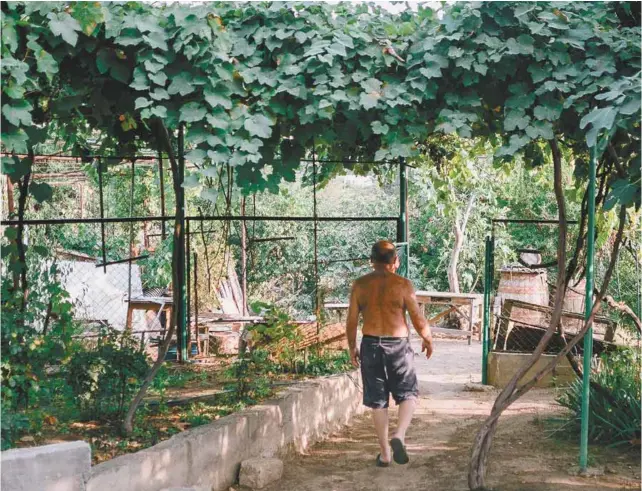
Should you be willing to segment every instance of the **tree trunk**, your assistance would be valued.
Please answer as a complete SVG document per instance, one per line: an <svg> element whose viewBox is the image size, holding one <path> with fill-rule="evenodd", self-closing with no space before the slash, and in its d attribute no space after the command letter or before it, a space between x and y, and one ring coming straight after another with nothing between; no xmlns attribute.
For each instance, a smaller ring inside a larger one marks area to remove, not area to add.
<svg viewBox="0 0 642 491"><path fill-rule="evenodd" d="M163 363L173 336L178 320L179 311L176 307L181 299L181 293L177 288L173 287L173 302L172 315L169 328L161 346L157 359L152 366L145 379L141 387L131 403L123 423L123 428L126 434L129 435L133 432L133 421L136 411L158 371ZM175 157L171 143L169 133L163 122L159 120L159 151L162 151L162 145L167 151L171 166L175 194L177 194L179 182L178 175L178 164ZM174 241L172 253L172 281L173 285L178 285L178 270L176 266L185 259L179 255L179 250L177 243L180 233L180 221L175 220L174 227ZM176 216L180 215L176 210Z"/></svg>
<svg viewBox="0 0 642 491"><path fill-rule="evenodd" d="M453 225L454 244L447 271L449 286L449 291L456 293L460 292L459 282L457 272L457 268L459 256L463 243L463 235L457 221Z"/></svg>
<svg viewBox="0 0 642 491"><path fill-rule="evenodd" d="M459 258L464 242L467 224L475 198L474 192L469 198L461 225L456 217L453 226L454 243L449 264L447 271L450 291L456 293L460 293L460 288L457 270Z"/></svg>
<svg viewBox="0 0 642 491"><path fill-rule="evenodd" d="M555 139L550 142L553 155L554 169L554 185L556 200L558 205L559 223L558 246L558 276L554 307L549 327L530 358L515 374L497 398L490 415L484 423L477 434L473 444L468 479L469 488L473 490L484 489L487 460L499 417L508 406L519 381L535 364L541 356L557 328L561 319L561 314L565 292L566 277L565 279L567 230L565 200L563 191L561 155Z"/></svg>
<svg viewBox="0 0 642 491"><path fill-rule="evenodd" d="M8 209L8 213L11 217L15 212L13 185L11 178L7 174L6 179L7 197Z"/></svg>
<svg viewBox="0 0 642 491"><path fill-rule="evenodd" d="M19 189L20 193L18 203L18 221L16 241L17 251L18 255L17 260L19 264L19 276L16 272L14 275L14 287L18 287L22 292L22 301L20 309L23 313L26 308L28 292L26 254L24 242L24 226L23 222L29 194L29 190L31 175L31 168L33 164L34 156L33 148L29 147L28 153L29 165L29 170L23 178L19 182Z"/></svg>
<svg viewBox="0 0 642 491"><path fill-rule="evenodd" d="M485 490L485 480L486 466L493 437L499 418L505 409L536 385L543 377L552 371L560 360L567 355L578 342L583 339L600 307L603 298L610 282L621 245L626 219L626 209L622 205L619 216L619 226L614 245L610 263L606 273L602 287L598 294L589 316L583 327L569 343L547 365L528 380L518 387L518 383L523 376L535 363L540 357L555 331L560 320L564 295L565 273L564 265L566 238L566 226L564 200L561 183L561 169L560 154L555 140L551 142L555 171L555 193L559 208L560 228L558 250L559 272L555 302L550 325L529 361L519 369L507 386L500 394L496 400L490 415L483 424L476 436L472 449L468 480L470 490Z"/></svg>

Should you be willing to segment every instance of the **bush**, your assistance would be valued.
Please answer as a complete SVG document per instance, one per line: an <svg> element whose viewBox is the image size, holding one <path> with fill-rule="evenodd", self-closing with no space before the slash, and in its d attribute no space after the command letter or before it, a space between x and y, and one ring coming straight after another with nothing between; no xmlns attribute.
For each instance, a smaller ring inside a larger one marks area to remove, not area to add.
<svg viewBox="0 0 642 491"><path fill-rule="evenodd" d="M347 372L353 368L347 351L334 352L326 351L328 352L310 353L306 366L302 368L301 372L307 374L314 376L321 376Z"/></svg>
<svg viewBox="0 0 642 491"><path fill-rule="evenodd" d="M149 368L148 360L145 354L138 346L135 340L125 333L121 333L113 329L106 329L101 335L95 347L85 349L76 354L65 367L66 379L73 392L77 406L89 417L105 417L114 416L118 418L123 416L125 404L139 387Z"/></svg>
<svg viewBox="0 0 642 491"><path fill-rule="evenodd" d="M5 450L13 447L15 443L30 426L28 417L24 414L5 411L4 406L3 406L0 423L1 433L1 443L0 450L4 451Z"/></svg>
<svg viewBox="0 0 642 491"><path fill-rule="evenodd" d="M260 302L256 302L251 305L253 311L264 317L265 321L263 324L251 325L246 329L250 332L251 342L253 346L268 351L270 360L278 365L295 369L297 359L302 357L302 352L298 351L297 347L301 340L301 336L298 327L286 312L272 305Z"/></svg>
<svg viewBox="0 0 642 491"><path fill-rule="evenodd" d="M57 279L57 267L38 256L33 259L28 274L29 287L25 304L22 292L13 288L11 278L7 277L2 278L1 296L2 300L1 333L2 352L1 361L2 403L11 408L26 408L36 403L41 394L41 383L47 379L47 370L65 361L73 352L72 336L79 331L78 325L73 320L73 308L68 295Z"/></svg>
<svg viewBox="0 0 642 491"><path fill-rule="evenodd" d="M253 349L251 352L242 354L226 371L226 375L233 378L234 382L225 386L227 390L231 391L230 396L232 404L254 404L267 397L272 394L271 383L271 377L273 373L274 367L273 363L269 360L270 355L269 352L263 349Z"/></svg>
<svg viewBox="0 0 642 491"><path fill-rule="evenodd" d="M630 443L639 445L641 421L640 354L630 348L602 355L601 362L602 368L591 378L605 389L605 392L591 387L589 405L589 440L614 446ZM581 417L582 381L577 379L559 399L558 403L570 410L571 414L565 428L574 433L579 433Z"/></svg>

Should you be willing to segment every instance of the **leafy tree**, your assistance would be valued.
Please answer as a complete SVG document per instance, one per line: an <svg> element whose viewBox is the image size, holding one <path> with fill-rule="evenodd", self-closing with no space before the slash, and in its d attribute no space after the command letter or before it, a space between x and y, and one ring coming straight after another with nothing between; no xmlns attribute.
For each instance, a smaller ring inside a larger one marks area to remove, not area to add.
<svg viewBox="0 0 642 491"><path fill-rule="evenodd" d="M73 320L73 307L68 294L61 286L58 278L56 265L44 255L47 251L40 251L32 259L28 278L30 286L25 299L23 292L13 291L11 280L5 276L2 280L2 308L1 333L3 347L1 361L2 399L3 406L14 409L26 408L38 400L43 383L47 377L46 369L66 361L73 352L72 336L77 333L78 327Z"/></svg>

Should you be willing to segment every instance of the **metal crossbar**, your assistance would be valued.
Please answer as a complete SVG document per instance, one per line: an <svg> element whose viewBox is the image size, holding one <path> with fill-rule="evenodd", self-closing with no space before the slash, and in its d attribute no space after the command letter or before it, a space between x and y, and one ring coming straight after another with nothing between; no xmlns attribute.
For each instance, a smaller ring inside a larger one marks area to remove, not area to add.
<svg viewBox="0 0 642 491"><path fill-rule="evenodd" d="M398 216L364 217L319 217L293 216L244 216L222 215L220 216L193 216L185 217L186 220L203 221L262 221L307 222L347 222L360 221L364 222L375 221L398 221ZM52 225L75 224L90 224L123 223L154 221L167 221L174 220L175 216L150 216L146 217L131 217L117 218L113 217L99 218L63 219L31 219L21 220L2 220L0 223L3 226L22 225Z"/></svg>

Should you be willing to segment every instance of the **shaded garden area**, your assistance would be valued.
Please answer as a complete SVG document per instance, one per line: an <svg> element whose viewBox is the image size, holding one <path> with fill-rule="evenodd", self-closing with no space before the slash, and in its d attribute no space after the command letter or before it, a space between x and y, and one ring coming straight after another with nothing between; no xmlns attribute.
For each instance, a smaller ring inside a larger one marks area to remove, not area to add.
<svg viewBox="0 0 642 491"><path fill-rule="evenodd" d="M639 447L639 371L640 299L640 10L635 3L459 3L390 8L360 3L264 3L148 4L12 2L2 4L2 138L3 197L2 282L2 449L79 438L92 441L95 462L134 451L273 396L279 387L301 379L348 371L341 317L325 305L345 303L352 280L369 270L368 249L379 238L393 239L403 260L401 274L411 279L418 290L486 295L483 321L477 327L487 349L502 306L491 308L490 293L510 268L546 269L544 316L530 326L520 325L539 333L522 352L532 354L502 391L474 441L468 477L470 489L483 489L492 438L502 413L565 358L572 365L578 381L559 399L570 415L564 431L574 435L577 420L588 421L590 440ZM594 357L582 357L593 324L610 348ZM584 293L572 330L564 322L571 294ZM545 351L556 359L534 376L522 377ZM440 320L441 329L461 329L463 316L456 313ZM492 219L543 220L530 227L515 227ZM609 339L596 326L609 324L622 337ZM538 254L541 262L523 264L522 254Z"/></svg>

